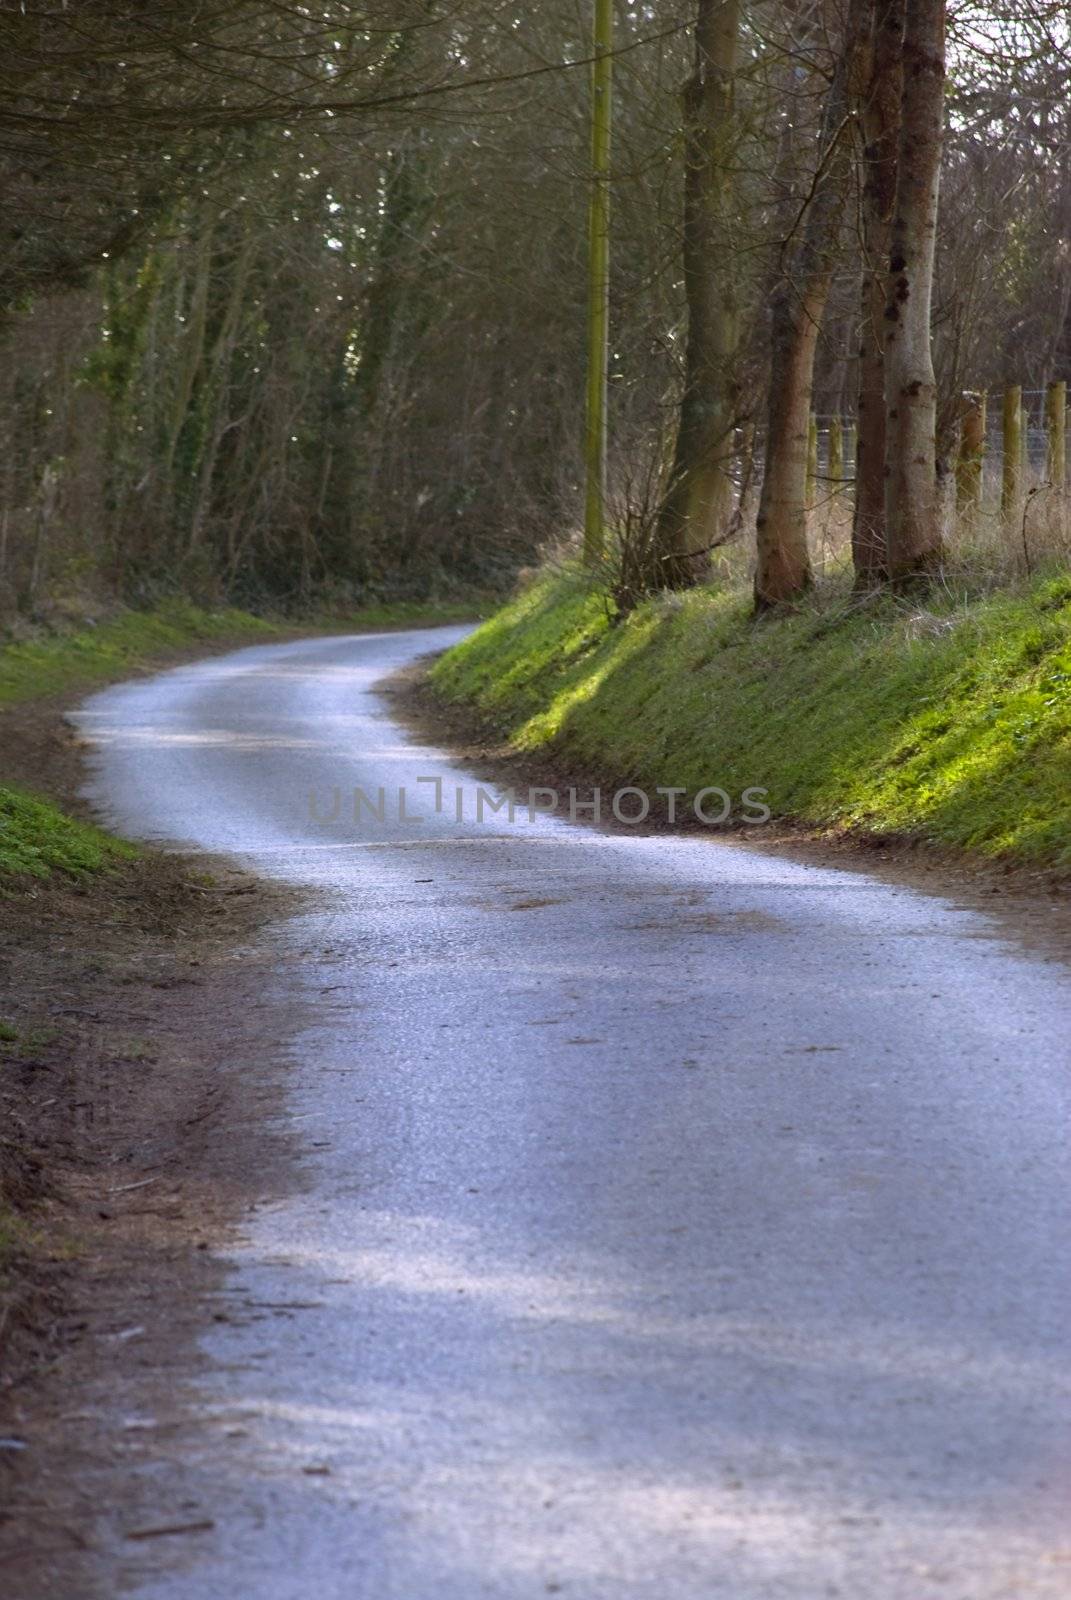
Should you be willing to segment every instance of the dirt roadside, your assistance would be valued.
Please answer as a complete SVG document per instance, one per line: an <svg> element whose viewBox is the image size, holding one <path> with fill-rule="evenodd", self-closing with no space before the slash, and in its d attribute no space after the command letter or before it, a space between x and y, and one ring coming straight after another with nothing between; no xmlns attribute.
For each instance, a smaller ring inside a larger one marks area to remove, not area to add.
<svg viewBox="0 0 1071 1600"><path fill-rule="evenodd" d="M865 872L874 878L943 897L990 917L1012 941L1047 959L1071 961L1071 878L937 848L921 840L814 828L785 821L712 829L697 823L673 825L653 807L641 831L603 818L603 824L623 833L681 831L809 864ZM597 785L606 798L635 779L628 773L586 769L554 755L524 756L512 751L500 728L470 707L443 701L434 691L427 676L435 656L427 656L396 673L383 688L394 711L420 741L448 748L453 758L490 783L524 793L530 787L576 788L582 802Z"/></svg>
<svg viewBox="0 0 1071 1600"><path fill-rule="evenodd" d="M197 1370L196 1336L219 1311L220 1268L213 1253L250 1206L282 1192L297 1180L279 1119L286 1063L281 1043L301 1020L270 930L298 907L292 891L256 880L225 863L149 854L120 870L78 885L51 880L0 899L0 1013L17 1037L0 1042L0 1181L11 1235L0 1258L0 1592L22 1600L86 1600L115 1590L94 1577L94 1552L158 1536L166 1528L195 1530L212 1512L188 1503L161 1503L154 1466L173 1450L181 1423L180 1384ZM47 795L75 814L86 814L77 792L84 775L78 740L63 719L68 700L39 701L0 712L3 779Z"/></svg>

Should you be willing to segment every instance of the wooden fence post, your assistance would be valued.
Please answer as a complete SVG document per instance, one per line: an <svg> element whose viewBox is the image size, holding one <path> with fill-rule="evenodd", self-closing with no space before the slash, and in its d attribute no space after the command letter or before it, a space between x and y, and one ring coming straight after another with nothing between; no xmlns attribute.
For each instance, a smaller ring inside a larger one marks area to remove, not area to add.
<svg viewBox="0 0 1071 1600"><path fill-rule="evenodd" d="M956 470L957 509L963 515L973 520L980 512L982 500L983 468L986 444L987 402L985 393L964 394L965 407L961 421L960 444Z"/></svg>
<svg viewBox="0 0 1071 1600"><path fill-rule="evenodd" d="M1062 495L1066 489L1066 382L1061 380L1050 384L1046 393L1047 478Z"/></svg>
<svg viewBox="0 0 1071 1600"><path fill-rule="evenodd" d="M1018 509L1022 471L1023 440L1024 436L1021 385L1006 387L1003 394L1002 419L1003 454L1001 510L1004 518L1009 521L1015 518Z"/></svg>
<svg viewBox="0 0 1071 1600"><path fill-rule="evenodd" d="M856 473L857 429L854 421L849 420L844 424L843 436L842 461L850 469L848 481L854 485Z"/></svg>
<svg viewBox="0 0 1071 1600"><path fill-rule="evenodd" d="M832 417L830 421L828 439L828 475L831 492L836 493L841 489L844 479L844 432L841 418L837 415Z"/></svg>
<svg viewBox="0 0 1071 1600"><path fill-rule="evenodd" d="M817 419L814 413L810 414L808 434L806 497L807 508L810 512L815 509L817 501L818 457L818 436Z"/></svg>

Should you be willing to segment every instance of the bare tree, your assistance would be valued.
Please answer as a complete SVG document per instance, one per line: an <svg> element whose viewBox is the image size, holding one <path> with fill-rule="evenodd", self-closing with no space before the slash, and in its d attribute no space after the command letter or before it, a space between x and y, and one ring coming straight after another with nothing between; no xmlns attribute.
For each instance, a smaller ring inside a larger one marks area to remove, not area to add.
<svg viewBox="0 0 1071 1600"><path fill-rule="evenodd" d="M798 243L788 239L782 251L783 267L773 300L771 339L772 375L768 395L765 459L757 522L756 605L761 608L790 600L809 585L811 578L807 538L806 477L815 351L836 257L840 228L840 214L849 176L849 85L858 68L859 47L868 0L852 0L823 106L819 143L819 159L800 219Z"/></svg>
<svg viewBox="0 0 1071 1600"><path fill-rule="evenodd" d="M740 391L736 366L740 332L740 313L733 240L736 212L734 189L734 95L741 13L740 0L699 0L695 29L694 70L684 88L684 199L682 257L688 320L684 359L684 382L673 459L654 542L657 561L656 582L670 586L692 583L704 566L703 555L718 541L731 515L733 495L731 468Z"/></svg>
<svg viewBox="0 0 1071 1600"><path fill-rule="evenodd" d="M861 208L863 264L855 491L852 536L853 562L858 584L868 588L885 575L887 563L885 529L885 350L887 277L895 197L903 70L904 0L871 0L867 45L867 66L857 107L863 143Z"/></svg>
<svg viewBox="0 0 1071 1600"><path fill-rule="evenodd" d="M886 505L888 572L893 581L902 582L934 568L941 554L936 475L937 392L932 352L931 313L944 116L945 40L945 0L907 0L905 11L903 82L896 186L886 310L885 394L886 398Z"/></svg>

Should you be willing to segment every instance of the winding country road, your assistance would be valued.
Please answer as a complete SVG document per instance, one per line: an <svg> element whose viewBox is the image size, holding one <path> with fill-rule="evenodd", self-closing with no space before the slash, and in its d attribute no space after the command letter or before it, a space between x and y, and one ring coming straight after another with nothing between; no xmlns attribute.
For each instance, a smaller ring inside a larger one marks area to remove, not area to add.
<svg viewBox="0 0 1071 1600"><path fill-rule="evenodd" d="M235 1293L291 1312L270 1322L220 1324L206 1339L213 1371L199 1389L193 1473L217 1523L176 1561L163 1540L145 1553L131 1592L145 1600L517 1600L559 1593L571 1600L921 1600L1027 1600L1071 1594L1071 1049L1071 978L1061 965L1017 951L978 913L852 872L803 866L700 836L633 835L548 819L471 818L477 781L405 735L374 685L392 669L461 635L454 629L262 646L95 695L79 717L94 745L94 793L102 813L129 834L237 856L257 871L325 891L287 930L316 1016L295 1026L290 1115L302 1157L302 1190L250 1217L229 1269ZM353 788L387 791L385 820L352 820ZM421 821L398 822L394 797L400 784ZM453 818L460 784L469 819Z"/></svg>

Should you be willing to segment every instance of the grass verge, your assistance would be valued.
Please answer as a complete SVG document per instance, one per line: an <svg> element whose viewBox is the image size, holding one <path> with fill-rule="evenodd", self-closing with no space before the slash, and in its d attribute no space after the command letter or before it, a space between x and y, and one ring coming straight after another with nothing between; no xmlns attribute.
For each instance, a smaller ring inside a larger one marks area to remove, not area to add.
<svg viewBox="0 0 1071 1600"><path fill-rule="evenodd" d="M48 801L0 786L0 888L5 876L43 878L56 871L79 877L132 858L138 853L135 847L88 824L69 817Z"/></svg>
<svg viewBox="0 0 1071 1600"><path fill-rule="evenodd" d="M297 619L266 618L238 609L206 610L179 599L147 611L125 611L93 628L0 645L0 707L112 680L156 663L170 654L198 646L251 644L302 633L344 632L412 626L427 626L469 619L486 603L480 596L457 602L403 602L370 606L350 613Z"/></svg>
<svg viewBox="0 0 1071 1600"><path fill-rule="evenodd" d="M300 620L264 618L235 608L211 611L177 600L150 611L126 611L95 627L0 645L0 712L39 699L78 692L166 662L185 652L270 641L303 633L327 633L433 625L471 618L482 602L477 598L450 602L403 602L371 606L343 615L316 615ZM60 872L75 877L98 872L136 854L133 847L65 814L46 799L0 782L0 891ZM4 724L0 719L0 774L2 778Z"/></svg>
<svg viewBox="0 0 1071 1600"><path fill-rule="evenodd" d="M519 754L542 754L646 787L719 785L737 799L745 788L764 787L774 816L822 827L920 839L1065 874L1071 870L1071 578L1047 579L1022 591L966 600L946 596L909 603L886 596L866 604L829 593L791 615L753 619L743 595L702 589L649 602L617 624L599 594L579 576L567 573L543 576L435 665L431 683L442 699L471 705L494 722Z"/></svg>

